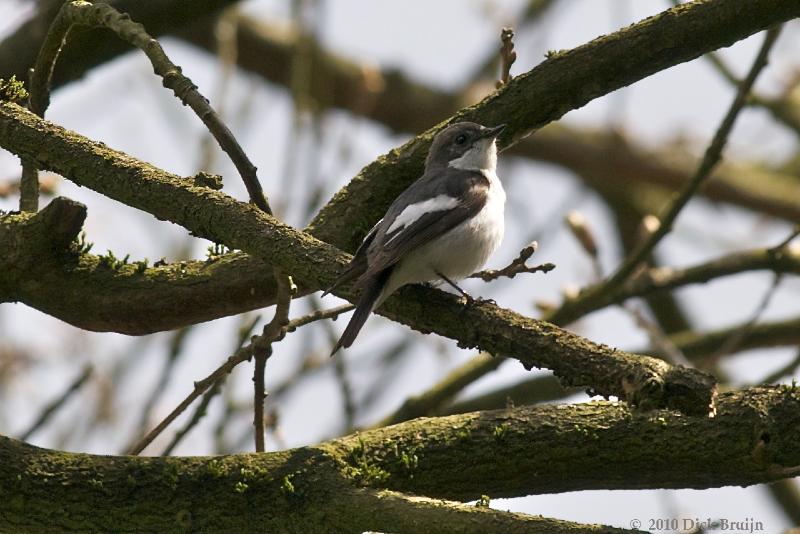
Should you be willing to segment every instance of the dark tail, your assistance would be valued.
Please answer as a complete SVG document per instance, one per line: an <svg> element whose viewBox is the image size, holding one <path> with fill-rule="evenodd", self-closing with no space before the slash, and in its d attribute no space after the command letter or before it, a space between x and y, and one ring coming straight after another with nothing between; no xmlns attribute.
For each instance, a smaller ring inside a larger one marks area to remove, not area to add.
<svg viewBox="0 0 800 534"><path fill-rule="evenodd" d="M386 269L377 276L363 285L364 289L356 307L355 311L341 337L336 344L331 353L331 357L341 348L345 348L350 347L373 310L378 299L391 273L391 269Z"/></svg>
<svg viewBox="0 0 800 534"><path fill-rule="evenodd" d="M366 269L366 261L360 262L354 260L337 279L331 286L322 293L321 298L331 293L335 289L341 285L351 281L359 277Z"/></svg>
<svg viewBox="0 0 800 534"><path fill-rule="evenodd" d="M363 275L367 268L367 251L375 237L378 227L382 220L381 220L373 227L364 239L362 243L356 251L351 261L345 270L329 288L322 293L321 297L324 297L342 284L349 282Z"/></svg>

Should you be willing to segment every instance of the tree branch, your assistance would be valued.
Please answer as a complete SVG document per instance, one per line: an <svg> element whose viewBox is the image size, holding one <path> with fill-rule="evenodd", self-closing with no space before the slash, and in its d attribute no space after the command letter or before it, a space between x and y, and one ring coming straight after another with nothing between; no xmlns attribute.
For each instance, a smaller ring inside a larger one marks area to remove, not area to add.
<svg viewBox="0 0 800 534"><path fill-rule="evenodd" d="M255 452L264 452L265 448L264 437L264 402L266 398L265 387L265 371L266 363L273 352L273 344L279 341L285 336L289 322L288 318L291 302L297 289L291 277L284 274L278 267L273 271L277 286L278 297L273 318L265 327L262 336L263 342L257 344L257 348L254 353L254 416Z"/></svg>
<svg viewBox="0 0 800 534"><path fill-rule="evenodd" d="M470 90L465 93L446 93L414 81L394 70L379 70L327 52L311 35L305 35L240 14L237 18L238 65L274 83L288 87L294 50L300 38L311 47L310 60L313 66L308 91L319 108L337 107L373 119L397 131L421 131L455 113L468 102ZM583 178L596 177L591 183L621 184L627 187L644 182L678 190L689 179L693 170L686 165L687 156L668 153L651 153L620 134L610 134L599 131L581 130L559 124L549 126L510 148L507 153L554 162L574 171ZM708 198L728 202L800 223L800 189L793 177L757 165L722 164L715 177L700 193ZM179 36L209 51L215 50L211 20L204 20L179 32ZM487 75L494 76L496 54L492 54L491 68ZM262 57L270 57L272 61L264 62Z"/></svg>
<svg viewBox="0 0 800 534"><path fill-rule="evenodd" d="M580 392L580 388L565 388L556 377L550 375L530 377L509 386L499 388L474 398L469 398L447 405L448 401L459 391L448 391L445 397L441 392L446 390L448 384L458 381L459 385L471 383L468 379L477 379L497 368L502 361L488 360L479 356L453 372L430 390L409 400L388 419L397 422L420 416L439 414L444 415L482 410L500 409L510 402L517 405L542 403L562 399L568 394ZM691 361L702 366L707 359L715 355L728 355L720 352L731 338L740 333L745 325L739 324L717 330L702 332L687 330L671 334L668 339ZM733 349L739 351L800 345L800 316L781 321L759 323L751 326ZM792 373L800 364L800 354L783 368L755 383L771 384ZM659 355L658 351L642 347L636 353ZM409 412L409 407L418 407L420 408ZM430 403L430 398L441 402Z"/></svg>
<svg viewBox="0 0 800 534"><path fill-rule="evenodd" d="M386 490L380 491L368 489L363 489L350 499L352 505L360 508L359 515L365 516L364 520L370 531L391 532L458 534L478 531L484 534L504 534L510 532L536 534L583 534L587 533L618 534L641 532L600 525L588 525L518 513L500 511L485 506L469 505L457 502L413 496Z"/></svg>
<svg viewBox="0 0 800 534"><path fill-rule="evenodd" d="M777 273L791 273L800 275L800 249L784 246L777 250L773 248L764 248L733 253L695 266L683 268L665 267L649 268L642 271L617 289L606 294L599 300L581 308L580 317L612 304L619 304L630 298L644 296L694 284L705 283L726 276L757 270L767 270ZM573 315L567 314L560 318L561 324L569 322Z"/></svg>
<svg viewBox="0 0 800 534"><path fill-rule="evenodd" d="M563 324L570 321L564 317L577 317L583 315L582 310L592 307L595 300L603 300L605 295L615 292L623 285L663 238L671 231L674 223L681 211L709 177L712 171L720 160L729 135L752 87L756 79L767 63L769 53L779 34L779 26L769 30L747 76L740 85L734 99L705 152L704 156L693 176L667 206L659 220L658 225L649 236L630 252L614 272L605 280L587 288L576 298L564 302L561 307L547 318L552 321Z"/></svg>
<svg viewBox="0 0 800 534"><path fill-rule="evenodd" d="M50 246L48 240L56 236L50 226L39 226L35 236L26 230L32 220L29 215L0 216L0 302L21 302L75 326L89 331L111 331L132 335L142 335L186 326L275 304L276 286L269 264L239 252L211 257L205 261L183 261L149 268L147 260L111 266L104 257L73 250L67 254L68 243L80 230L80 223L73 228L58 247ZM56 205L73 202L63 198L53 200ZM311 291L307 288L299 288L298 296L306 295ZM41 247L35 244L44 240Z"/></svg>
<svg viewBox="0 0 800 534"><path fill-rule="evenodd" d="M44 168L59 172L74 181L133 207L147 211L159 218L182 225L193 233L244 251L258 258L267 259L307 287L322 287L331 284L348 258L336 249L220 192L197 186L185 179L175 176L45 121L13 104L0 102L0 145L18 154L33 158ZM697 371L672 367L660 360L628 354L595 344L547 323L536 321L487 303L463 307L455 296L424 287L407 287L399 292L400 298L390 298L380 313L424 332L434 332L457 340L461 347L476 347L491 353L513 356L527 367L537 366L551 369L569 384L589 386L602 395L616 395L644 407L671 406L693 413L706 413L712 404L714 392L714 378ZM336 295L353 298L345 289Z"/></svg>
<svg viewBox="0 0 800 534"><path fill-rule="evenodd" d="M716 418L692 417L666 410L638 416L619 403L599 402L566 406L527 407L413 421L308 447L258 455L249 454L215 457L171 457L153 458L98 456L40 449L9 438L0 438L0 497L5 504L0 511L0 524L20 530L56 524L86 531L117 530L135 520L139 530L159 531L179 525L195 530L235 529L244 532L285 531L288 524L301 531L345 531L374 528L371 507L357 497L367 488L405 492L435 498L473 500L484 494L497 498L589 489L701 488L735 485L744 486L794 477L800 472L800 389L784 386L755 388L720 395ZM318 512L308 515L309 506Z"/></svg>
<svg viewBox="0 0 800 534"><path fill-rule="evenodd" d="M205 125L223 150L230 158L242 178L252 202L264 211L271 214L271 210L264 194L256 173L256 169L230 131L210 105L207 99L198 92L197 88L167 56L158 42L149 35L141 24L132 21L128 14L123 15L107 3L94 4L81 0L70 0L64 4L52 24L44 41L31 76L30 91L30 110L42 117L48 105L52 75L59 54L74 26L84 26L106 28L114 32L119 38L128 42L141 50L151 62L155 73L163 79L163 85L171 90L182 103L190 107Z"/></svg>
<svg viewBox="0 0 800 534"><path fill-rule="evenodd" d="M189 262L178 271L171 271L176 283L186 282L174 291L164 278L153 280L146 276L136 288L113 282L114 276L95 284L92 279L94 259L80 260L74 270L54 270L38 274L48 278L52 283L16 285L25 295L20 297L0 296L0 300L20 299L64 320L66 310L87 312L74 314L73 324L86 329L141 334L174 328L274 303L274 285L269 277L258 277L259 272L270 272L271 267L250 259L238 258L232 263L223 260L216 268L229 274L217 279L213 273L196 280L190 275L204 264ZM371 116L374 110L399 111L392 117L372 117L399 129L421 129L432 118L455 111L459 101L454 95L432 92L397 73L369 72L362 67L316 49L313 75L321 77L310 85L316 99L329 95L320 105L333 105ZM633 176L675 188L684 180L683 170L675 170L674 163L640 152L630 143L605 141L573 131L563 136L561 126L547 128L513 149L542 158L552 160L580 172L588 167L597 171L610 167L601 179L619 181L629 186ZM753 180L751 170L734 169L711 182L704 192L712 198L732 202L800 222L795 180L773 179L763 171ZM294 33L282 39L275 37L277 30L247 19L239 19L240 64L278 83L287 83ZM168 20L179 28L187 19L182 16L217 9L227 2L199 0L181 8L182 0L172 0L156 5L119 1L114 5L142 21L156 34L169 30ZM82 47L105 34L93 30L84 34L63 52L60 65L76 66L76 77L97 56ZM50 23L44 15L7 40L0 51L37 48L35 28ZM373 111L359 106L354 95L363 94L366 79L378 80L373 97L378 99ZM100 313L93 317L89 311L92 307L57 301L87 294L98 300ZM50 287L72 287L77 284L74 291L64 291L55 296L44 290ZM627 37L616 34L604 39L624 44ZM212 48L213 40L194 39L196 44ZM168 303L161 313L153 313L156 302ZM602 39L585 46L598 53ZM93 49L106 52L116 40ZM210 36L212 32L192 31L191 36ZM217 280L226 282L216 294L213 290ZM139 283L138 276L126 277L127 283ZM398 122L403 118L417 120L414 125ZM146 290L141 299L129 298L141 290ZM0 65L12 67L13 61L0 61ZM62 83L57 68L54 83ZM352 232L354 243L362 233ZM403 105L408 97L414 106ZM227 293L237 298L221 299ZM298 295L309 291L301 286ZM392 197L388 196L380 202L388 203ZM753 190L753 183L759 183L758 191ZM262 62L267 55L274 61ZM130 302L134 304L131 308L121 305Z"/></svg>
<svg viewBox="0 0 800 534"><path fill-rule="evenodd" d="M176 31L189 24L195 24L200 17L215 14L228 6L235 4L239 0L161 0L157 2L142 2L138 0L113 0L112 6L144 25L152 35L157 36ZM14 75L21 80L28 80L28 71L34 63L47 33L63 2L57 1L38 2L35 14L0 43L0 78L9 78ZM119 39L110 32L91 28L80 28L73 31L73 43L63 51L60 61L53 74L53 86L59 87L82 76L90 69L133 49L131 45Z"/></svg>
<svg viewBox="0 0 800 534"><path fill-rule="evenodd" d="M751 325L746 333L733 349L737 352L757 348L766 348L786 346L800 344L800 316L784 320ZM707 332L697 332L693 331L676 333L670 336L670 340L691 360L700 363L704 360L720 353L730 339L738 335L745 325L739 324L733 326Z"/></svg>
<svg viewBox="0 0 800 534"><path fill-rule="evenodd" d="M365 234L383 214L391 201L421 174L425 155L434 134L448 123L466 119L485 124L507 123L508 127L498 141L502 148L512 144L533 131L596 98L662 70L695 58L706 52L724 46L781 22L800 16L800 5L790 0L754 0L743 6L738 0L709 0L679 6L574 49L555 54L532 70L517 77L475 106L463 109L447 120L378 159L366 167L320 211L308 228L321 239L349 251L354 250ZM352 210L353 205L363 206L362 210Z"/></svg>
<svg viewBox="0 0 800 534"><path fill-rule="evenodd" d="M541 272L546 273L554 269L555 265L551 263L546 263L538 265L527 265L527 261L535 252L538 246L537 242L534 241L523 248L515 259L511 263L504 267L496 270L492 269L484 270L470 275L469 278L478 278L486 282L492 281L502 277L514 278L517 274Z"/></svg>

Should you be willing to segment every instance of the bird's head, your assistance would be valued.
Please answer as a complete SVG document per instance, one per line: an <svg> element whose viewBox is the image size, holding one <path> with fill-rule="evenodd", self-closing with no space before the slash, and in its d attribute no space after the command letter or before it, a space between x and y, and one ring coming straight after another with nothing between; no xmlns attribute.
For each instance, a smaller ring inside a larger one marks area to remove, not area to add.
<svg viewBox="0 0 800 534"><path fill-rule="evenodd" d="M441 131L435 136L426 160L426 169L448 166L466 170L495 172L497 157L496 138L505 128L505 124L490 128L471 122L460 122L451 125Z"/></svg>

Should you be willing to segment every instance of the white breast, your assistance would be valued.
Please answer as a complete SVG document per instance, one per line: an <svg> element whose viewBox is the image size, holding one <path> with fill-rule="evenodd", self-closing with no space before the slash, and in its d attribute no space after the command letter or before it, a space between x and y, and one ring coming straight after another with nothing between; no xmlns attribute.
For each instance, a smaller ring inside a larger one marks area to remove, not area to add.
<svg viewBox="0 0 800 534"><path fill-rule="evenodd" d="M485 173L490 182L487 200L480 212L474 217L464 222L443 236L439 248L441 252L436 260L438 269L451 279L461 279L481 269L501 243L504 235L504 209L506 194L496 173Z"/></svg>
<svg viewBox="0 0 800 534"><path fill-rule="evenodd" d="M439 238L415 250L397 264L385 288L381 301L399 287L406 284L439 280L438 271L454 281L459 280L481 269L486 262L502 241L504 232L504 208L506 195L501 183L494 172L483 171L490 183L487 201L479 213L472 218L460 224Z"/></svg>

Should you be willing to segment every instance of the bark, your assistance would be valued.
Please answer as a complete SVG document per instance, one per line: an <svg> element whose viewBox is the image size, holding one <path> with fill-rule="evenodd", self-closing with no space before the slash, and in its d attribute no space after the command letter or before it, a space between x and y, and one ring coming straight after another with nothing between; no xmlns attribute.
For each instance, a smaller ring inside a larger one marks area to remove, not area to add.
<svg viewBox="0 0 800 534"><path fill-rule="evenodd" d="M532 70L515 78L501 89L474 106L461 110L446 122L469 120L488 125L507 123L508 127L499 140L501 146L508 146L535 130L594 99L642 79L654 73L695 58L709 51L726 46L768 27L800 16L800 3L790 0L708 0L678 6L569 51L558 52ZM368 165L320 211L310 226L320 238L345 250L352 251L394 198L420 175L432 135L445 124L440 124ZM354 204L363 208L352 210Z"/></svg>
<svg viewBox="0 0 800 534"><path fill-rule="evenodd" d="M95 284L88 275L74 280L61 270L48 271L48 279L52 281L47 287L51 287L60 282L81 284L85 283L94 287L98 294L97 304L102 305L97 317L91 317L91 310L86 306L84 317L75 317L73 324L95 330L109 330L135 334L141 334L183 326L202 320L207 320L248 309L268 305L274 302L274 293L270 290L275 286L270 282L264 284L253 284L254 274L249 268L250 263L236 261L230 263L233 282L225 285L225 290L240 296L233 305L225 299L216 299L215 285L203 283L197 287L198 291L194 299L178 298L183 292L179 286L174 292L169 291L170 285L145 283L145 287L153 289L141 300L142 308L134 307L129 314L123 313L124 307L117 306L118 301L116 297L126 292L126 287L112 282L113 278L106 283L102 279ZM547 62L535 70L543 71L545 75L557 82L562 69L565 76L569 75L574 62L588 53L613 56L622 43L629 43L632 38L643 39L648 42L660 42L666 27L670 31L674 30L671 19L680 20L680 24L699 24L710 21L709 14L701 10L699 12L687 11L691 16L681 11L680 17L676 14L662 14L658 18L661 22L655 24L650 19L616 34L594 41L574 51L558 55L565 58L563 67L557 67L553 75L553 68L546 69ZM561 139L556 148L552 148L552 135L545 135L546 131L522 144L535 147L539 143L550 144L551 148L544 151L566 165L568 161L573 161L576 170L586 170L585 158L565 158L559 155L559 146L569 154L583 154L596 163L599 159L591 156L609 145L605 141L595 144L585 142L580 139ZM341 246L350 247L372 223L366 222L354 226L349 223L342 225L338 224L344 219L334 216L329 217L324 215L329 211L323 210L323 221L318 217L314 227L315 235L325 238ZM797 194L796 179L785 183L780 180L774 181L775 187L764 187L764 180L758 180L758 189L770 192L761 208L770 213L782 215L794 220L797 203L793 199ZM443 109L449 111L454 107L445 105L443 99L435 95L431 95L418 87L412 89L407 85L411 83L408 79L401 82L386 79L387 88L398 86L398 102L404 102L400 96L414 95L417 105L408 109L415 109L414 113L402 113L403 117L413 115L419 109L427 109L432 113L439 112ZM614 165L605 173L604 178L622 176L626 181L631 172L639 176L670 176L674 184L681 180L680 174L665 172L642 172L654 166L642 167L642 162L648 159L640 154L629 157L631 150L622 150L624 163L618 168L629 169L628 173L616 172ZM27 286L32 290L21 298L25 301L38 301L37 305L58 310L74 309L72 301L58 302L54 300L70 293L42 294L45 286L35 284ZM384 195L385 191L394 190L395 186L388 182L384 187L372 189L369 198L353 198L353 201L373 209L377 206L387 204L397 191ZM339 60L333 60L326 56L320 60L320 65L331 65L329 76L338 80L343 72L358 72L363 74L363 70ZM288 59L293 46L285 45L275 48L276 60L266 63L278 66L272 76L280 79L280 73L285 73L288 68ZM754 31L771 16L791 14L789 8L777 9L770 15L754 7L759 16L747 23L752 23L749 31ZM378 173L387 177L404 167L403 162L393 166L390 158L384 160L385 165L367 167L372 174ZM335 95L351 95L359 93L354 87L343 82L348 89L333 92L332 105L353 106ZM736 187L730 187L729 180L714 180L707 190L736 191ZM74 275L94 272L93 265L97 260L90 256L80 263L87 269L79 269L68 273ZM174 302L174 306L165 306L159 314L151 314L151 308L145 304L156 302L155 299ZM725 12L727 17L732 17L731 0L711 2L714 8ZM64 61L69 62L69 52L74 46L83 51L84 41L71 40L63 53ZM748 199L764 198L765 194L753 196L745 187L738 198L746 204ZM166 2L160 3L160 9L170 9L181 2ZM134 16L146 21L154 17L149 11L147 15L134 13ZM551 91L551 98L557 99L569 96L565 93ZM255 35L256 31L248 33L247 25L241 29L240 35ZM179 284L184 280L187 284L193 284L196 280L181 278L175 282ZM193 274L194 268L180 268L179 272ZM260 289L255 295L247 293L255 285ZM348 210L347 217L354 217L356 212L363 212L359 210ZM754 183L747 174L743 174L744 183ZM213 6L212 3L198 3L198 8ZM379 107L384 110L392 100L384 101ZM118 2L116 5L122 9L127 9L125 2ZM163 28L157 25L153 33L159 33ZM604 156L602 160L616 161L617 157L609 158ZM315 91L320 91L319 85L311 84ZM242 56L246 57L249 49L244 49ZM80 57L89 58L93 56L87 53ZM200 267L199 263L185 267ZM390 119L386 119L388 125L393 125ZM22 39L22 35L17 35L14 39ZM344 230L350 236L345 239ZM741 22L736 27L748 24ZM540 83L533 88L539 90ZM368 218L371 222L373 218L370 214ZM0 298L10 299L9 295ZM136 2L130 8L136 8ZM324 55L322 51L314 53ZM324 88L326 84L320 81ZM137 278L131 281L139 282ZM193 30L192 35L198 34ZM331 224L339 229L332 228ZM784 205L789 211L784 210ZM64 318L62 313L59 317Z"/></svg>
<svg viewBox="0 0 800 534"><path fill-rule="evenodd" d="M339 108L369 118L398 131L422 131L454 114L477 93L486 91L482 86L451 93L436 90L413 80L394 70L380 70L328 52L310 36L240 15L237 19L237 62L240 67L282 86L290 87L293 60L301 43L310 51L304 60L310 63L311 78L308 84L309 96L319 108ZM621 134L550 125L509 149L508 154L555 163L573 171L592 187L605 186L628 188L644 183L677 190L690 178L692 157L668 151L649 152ZM724 164L701 194L711 200L727 202L795 222L800 222L800 190L795 176L755 165L740 163ZM213 20L206 19L179 32L179 36L213 53L215 46L212 36Z"/></svg>
<svg viewBox="0 0 800 534"><path fill-rule="evenodd" d="M74 227L75 234L59 246L49 246L48 240L51 227L45 224L31 225L41 215L23 214L0 217L0 302L21 302L84 330L97 331L112 331L132 335L140 335L177 328L244 312L274 304L276 286L270 265L242 253L231 253L201 261L182 261L153 267L143 260L125 262L119 259L80 252L76 244L70 245L69 241L75 238L81 226ZM78 204L59 196L46 209L52 209L60 204ZM42 248L35 248L34 243L42 243ZM301 291L299 295L307 294L309 290Z"/></svg>
<svg viewBox="0 0 800 534"><path fill-rule="evenodd" d="M715 418L687 416L670 410L637 415L620 403L599 402L566 406L528 407L417 420L303 448L264 454L245 454L215 457L113 457L45 450L8 438L0 438L0 521L0 525L16 530L137 531L196 531L345 532L389 528L394 532L413 531L428 520L434 501L421 499L422 506L407 506L416 499L386 491L420 494L432 499L473 500L484 494L494 498L591 489L702 488L763 483L796 476L800 470L800 390L789 386L755 388L721 395ZM554 522L550 527L525 532L571 532ZM467 512L452 503L438 503L454 515ZM392 525L402 509L407 518Z"/></svg>
<svg viewBox="0 0 800 534"><path fill-rule="evenodd" d="M181 225L194 234L245 252L282 269L306 288L329 287L348 258L337 249L306 233L285 225L251 205L237 201L225 194L173 175L43 120L13 104L0 102L0 145L22 157L32 158L41 168L60 173L74 182L128 205ZM615 395L645 408L671 406L692 413L707 413L713 403L715 389L713 377L692 369L674 367L661 360L634 355L594 343L545 322L537 321L488 303L462 306L457 297L438 290L417 286L403 288L382 307L380 313L423 332L433 332L457 340L460 347L475 347L488 352L517 358L527 369L534 366L550 368L569 385L589 386L600 395ZM345 289L334 293L353 300L354 295Z"/></svg>

